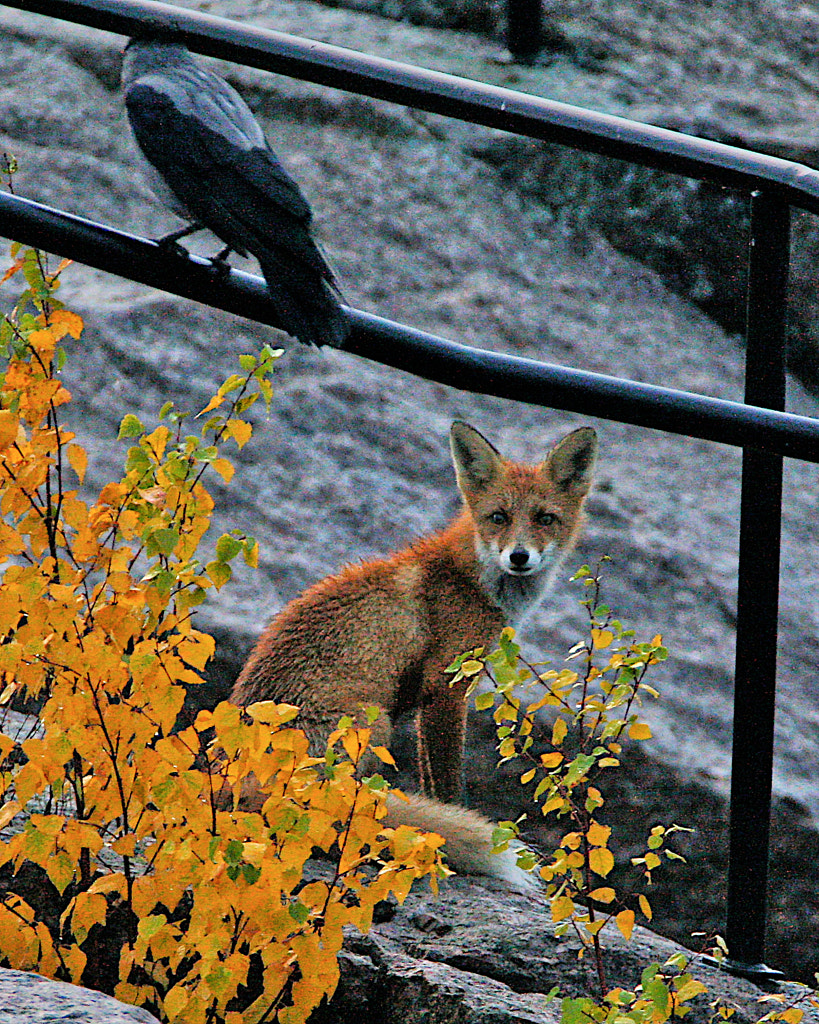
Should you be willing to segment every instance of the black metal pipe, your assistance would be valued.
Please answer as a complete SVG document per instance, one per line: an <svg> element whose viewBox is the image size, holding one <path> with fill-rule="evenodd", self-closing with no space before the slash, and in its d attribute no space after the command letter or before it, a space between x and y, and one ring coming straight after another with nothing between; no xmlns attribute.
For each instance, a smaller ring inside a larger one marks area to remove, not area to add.
<svg viewBox="0 0 819 1024"><path fill-rule="evenodd" d="M738 446L752 446L775 454L819 462L819 420L537 361L473 348L360 311L347 308L352 328L344 350L396 368L460 389ZM183 255L160 244L0 191L0 234L100 269L275 327L278 323L263 279L234 270L226 273L201 257Z"/></svg>
<svg viewBox="0 0 819 1024"><path fill-rule="evenodd" d="M506 38L507 48L514 59L518 62L526 64L532 63L541 49L542 37L542 19L541 0L506 0Z"/></svg>
<svg viewBox="0 0 819 1024"><path fill-rule="evenodd" d="M60 18L118 34L132 35L147 27L161 27L176 33L191 49L209 55L526 136L536 138L747 191L764 187L793 205L819 214L819 171L797 163L571 105L276 32L243 25L211 15L149 0L4 0L6 6Z"/></svg>
<svg viewBox="0 0 819 1024"><path fill-rule="evenodd" d="M769 977L773 972L764 965L764 951L774 733L780 563L782 457L748 447L743 454L740 529L730 833L726 938L731 959L727 967L747 975ZM778 200L762 193L752 196L747 319L746 402L779 410L786 406L785 352L790 210Z"/></svg>

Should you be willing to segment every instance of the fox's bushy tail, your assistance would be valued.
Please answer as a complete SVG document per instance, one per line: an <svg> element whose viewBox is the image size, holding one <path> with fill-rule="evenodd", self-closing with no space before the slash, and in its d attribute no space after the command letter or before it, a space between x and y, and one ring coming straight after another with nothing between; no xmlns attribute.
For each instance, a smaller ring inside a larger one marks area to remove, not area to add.
<svg viewBox="0 0 819 1024"><path fill-rule="evenodd" d="M521 842L512 842L505 851L496 853L493 849L493 823L479 813L456 804L445 804L419 794L398 795L391 792L387 798L387 813L385 824L392 827L406 825L441 835L445 840L444 852L449 866L458 873L475 874L494 878L521 892L532 893L539 891L540 887L538 876L518 866L517 861L518 853L526 846Z"/></svg>

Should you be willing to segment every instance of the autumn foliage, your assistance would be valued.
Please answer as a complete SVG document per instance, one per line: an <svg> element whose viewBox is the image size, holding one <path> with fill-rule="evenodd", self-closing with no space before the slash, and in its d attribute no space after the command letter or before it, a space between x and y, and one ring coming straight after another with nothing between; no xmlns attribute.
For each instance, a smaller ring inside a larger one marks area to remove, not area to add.
<svg viewBox="0 0 819 1024"><path fill-rule="evenodd" d="M540 814L560 824L563 834L556 849L540 862L525 848L518 861L540 875L557 936L575 934L579 957L589 965L588 995L561 998L561 1024L660 1024L689 1015L696 1000L711 1021L730 1021L737 1009L711 996L695 972L702 955L678 950L666 962L647 964L633 991L611 986L607 977L604 932L614 927L629 941L639 916L649 923L653 914L648 892L660 867L684 859L668 845L678 833L692 831L676 824L652 826L642 851L624 858L632 872L617 889L611 879L617 860L617 837L604 819L606 777L627 755L626 746L651 738L651 728L642 716L642 704L659 696L652 677L668 656L660 635L639 643L633 631L624 627L601 598L603 558L595 570L583 565L572 578L585 589L586 635L570 650L565 667L545 670L523 659L512 629L505 630L496 651L468 651L450 667L454 679L469 679L477 710L491 711L495 722L500 762L521 763L520 783L529 789ZM773 995L774 1008L759 1018L759 1024L801 1024L807 1006L819 1007L817 993L804 988L791 997ZM495 831L495 845L503 850L519 833L520 822L502 822ZM720 935L711 937L704 950L713 960L724 961L729 951ZM491 685L479 691L478 682L485 677ZM546 1001L561 995L556 985Z"/></svg>
<svg viewBox="0 0 819 1024"><path fill-rule="evenodd" d="M0 868L9 875L32 863L42 869L61 895L59 926L49 928L11 886L0 902L0 951L7 965L75 982L84 981L101 932L118 942L118 978L110 979L113 993L169 1022L299 1022L336 987L343 925L368 930L376 903L392 892L401 900L417 877L438 877L440 838L382 826L386 783L378 776L363 780L358 768L370 731L342 721L322 757L309 756L305 735L291 724L297 709L265 702L242 712L226 702L175 732L187 686L196 685L214 649L214 639L194 627L194 607L231 579L231 561L240 556L254 566L259 551L254 539L233 531L218 538L210 559L199 554L215 506L206 486L214 474L229 482L234 470L224 450L245 445L253 432L245 413L256 401L271 402L270 375L279 353L269 348L239 358L241 371L228 379L193 422L167 404L150 430L131 414L123 419L119 435L128 445L123 476L89 502L79 495L88 463L81 442L63 425L61 413L72 397L60 377L67 345L80 339L83 322L55 296L66 262L50 273L42 254L14 246L7 278L24 275L27 288L0 328L3 364L0 421L0 681L3 730L0 734ZM260 814L239 807L240 780L252 771L266 800ZM24 698L41 708L35 726L21 731L20 716L8 708ZM305 882L305 864L315 849L327 853L323 871Z"/></svg>
<svg viewBox="0 0 819 1024"><path fill-rule="evenodd" d="M439 836L383 827L387 782L358 770L366 750L391 763L387 750L369 746L370 730L343 719L320 756L312 756L292 706L263 702L242 710L224 702L187 725L179 718L187 688L196 686L214 650L214 639L195 628L195 607L230 581L235 558L257 564L256 540L234 530L216 539L211 556L201 555L215 505L206 487L214 475L229 483L235 471L228 455L252 438L248 409L272 398L271 374L280 353L269 348L239 357L239 367L193 420L167 402L150 430L132 414L123 419L118 437L127 445L123 475L89 501L84 490L87 453L62 420L71 396L60 375L69 346L81 339L82 321L56 298L65 261L51 273L42 254L15 246L5 281L23 275L26 290L0 325L0 797L0 963L79 983L95 980L123 1000L148 1008L165 1024L300 1024L337 987L343 926L369 929L377 902L392 894L402 901L417 878L442 876ZM539 874L557 933L573 932L597 979L597 996L562 1000L563 1024L659 1024L688 1013L690 1001L705 993L685 954L647 967L633 993L607 987L600 937L610 925L629 938L638 915L653 916L645 889L660 865L678 857L666 842L680 827L656 825L632 863L635 885L619 893L608 879L616 863L612 830L603 819L605 773L620 763L625 743L650 737L639 704L657 693L645 678L667 657L660 636L639 644L600 601L600 573L583 566L576 577L587 590L588 636L569 653L574 665L544 672L522 660L512 631L505 631L496 652L469 651L452 666L452 680L489 678L491 687L474 695L477 707L495 715L500 761L522 761L521 781L542 813L566 824L559 847L541 862L524 847L520 863ZM31 869L50 881L59 900L51 921L19 893L18 877ZM243 808L243 782L252 774L264 801L259 813ZM800 1024L801 1006L780 1004L761 1020ZM499 848L516 838L520 824L504 821L494 835ZM712 1019L729 1019L734 1010L712 1003ZM322 864L306 865L317 850Z"/></svg>

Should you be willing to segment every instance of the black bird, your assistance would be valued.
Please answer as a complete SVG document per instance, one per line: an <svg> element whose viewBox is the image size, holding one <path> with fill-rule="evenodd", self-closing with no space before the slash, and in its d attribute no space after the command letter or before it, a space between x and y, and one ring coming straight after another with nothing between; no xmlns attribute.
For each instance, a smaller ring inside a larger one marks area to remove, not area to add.
<svg viewBox="0 0 819 1024"><path fill-rule="evenodd" d="M347 321L341 308L334 275L310 234L312 212L301 191L272 152L254 115L238 93L218 76L200 67L185 47L167 39L148 37L132 39L126 47L121 73L128 119L137 143L148 164L148 176L158 197L190 226L167 237L167 242L206 227L226 243L228 250L244 256L250 252L258 259L282 328L304 343L342 345L347 335Z"/></svg>

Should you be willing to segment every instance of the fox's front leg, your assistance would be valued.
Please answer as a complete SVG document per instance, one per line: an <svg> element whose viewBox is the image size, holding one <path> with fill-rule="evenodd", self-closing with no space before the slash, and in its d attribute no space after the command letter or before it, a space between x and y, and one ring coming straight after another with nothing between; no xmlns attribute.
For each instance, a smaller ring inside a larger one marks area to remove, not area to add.
<svg viewBox="0 0 819 1024"><path fill-rule="evenodd" d="M422 792L444 802L463 802L463 758L467 705L464 685L458 684L451 686L443 675L437 675L436 679L425 687L422 704L418 720L418 758Z"/></svg>

